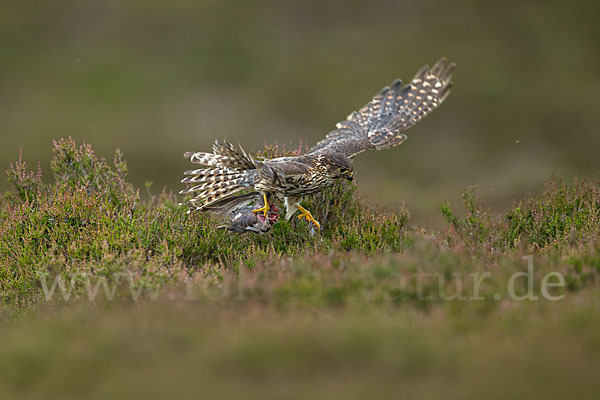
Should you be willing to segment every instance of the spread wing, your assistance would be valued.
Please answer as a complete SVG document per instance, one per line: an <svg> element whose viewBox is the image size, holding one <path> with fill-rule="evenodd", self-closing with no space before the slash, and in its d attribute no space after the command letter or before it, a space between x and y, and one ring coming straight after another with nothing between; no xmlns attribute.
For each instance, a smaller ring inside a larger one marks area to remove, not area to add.
<svg viewBox="0 0 600 400"><path fill-rule="evenodd" d="M360 109L351 113L345 120L336 124L336 128L309 150L309 155L327 150L339 151L348 157L352 157L366 150L390 148L400 144L406 140L406 136L402 132L410 128L437 108L449 94L452 86L451 77L456 65L443 58L435 63L433 67L425 66L418 71L409 84L403 86L401 79L394 81L391 85L384 88L368 103Z"/></svg>

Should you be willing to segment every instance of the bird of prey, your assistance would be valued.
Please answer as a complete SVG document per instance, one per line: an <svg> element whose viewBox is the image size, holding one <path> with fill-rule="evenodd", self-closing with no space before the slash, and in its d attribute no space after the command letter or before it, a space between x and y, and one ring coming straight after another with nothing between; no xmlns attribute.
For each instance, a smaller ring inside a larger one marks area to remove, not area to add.
<svg viewBox="0 0 600 400"><path fill-rule="evenodd" d="M186 171L182 182L188 184L188 188L179 193L194 195L187 202L192 210L209 211L221 214L226 214L255 200L258 195L263 197L262 207L254 208L253 213L263 213L267 218L271 209L270 200L283 199L287 221L299 210L299 218L305 218L308 222L321 227L309 211L300 205L301 197L322 191L341 178L352 180L353 176L352 158L365 150L379 150L396 146L404 142L407 138L404 132L436 109L449 95L452 84L451 77L456 65L442 58L431 67L426 65L420 69L406 86L398 79L375 95L365 106L349 114L345 120L337 123L336 128L303 155L259 160L250 156L241 148L237 148L225 141L215 141L212 153L200 152L188 152L183 155L204 168ZM253 190L249 193L238 194L246 190Z"/></svg>

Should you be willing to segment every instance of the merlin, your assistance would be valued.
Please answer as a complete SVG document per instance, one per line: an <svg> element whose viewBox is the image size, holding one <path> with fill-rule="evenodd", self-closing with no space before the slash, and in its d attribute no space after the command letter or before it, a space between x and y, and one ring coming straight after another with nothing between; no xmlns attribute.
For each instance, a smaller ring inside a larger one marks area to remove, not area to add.
<svg viewBox="0 0 600 400"><path fill-rule="evenodd" d="M207 211L222 214L255 201L257 196L262 197L262 206L251 211L267 219L271 217L274 200L283 200L287 221L299 210L300 217L320 228L320 223L314 219L310 211L300 205L302 197L322 191L341 178L353 180L353 157L366 150L377 150L394 147L404 142L407 136L403 133L437 108L449 94L452 86L451 77L456 65L442 58L431 67L424 65L406 86L398 79L375 95L365 106L349 114L345 120L336 124L336 128L303 155L262 159L253 158L241 148L236 148L227 141L215 141L212 153L200 152L187 152L184 156L204 168L185 171L183 182L189 186L179 194L194 194L187 202L192 210Z"/></svg>

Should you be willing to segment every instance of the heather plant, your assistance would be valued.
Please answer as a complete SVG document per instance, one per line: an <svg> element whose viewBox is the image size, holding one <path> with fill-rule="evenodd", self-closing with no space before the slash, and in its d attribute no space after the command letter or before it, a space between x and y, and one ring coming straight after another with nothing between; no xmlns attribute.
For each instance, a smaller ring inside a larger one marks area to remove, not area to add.
<svg viewBox="0 0 600 400"><path fill-rule="evenodd" d="M2 203L2 227L0 231L0 271L1 293L5 300L12 301L35 298L41 289L41 280L51 280L58 275L73 282L76 288L82 289L86 280L102 277L116 281L124 274L135 277L135 284L150 288L192 276L214 265L237 269L240 264L250 268L259 260L282 255L293 257L313 252L334 250L375 252L387 249L397 251L405 244L408 212L402 208L397 214L384 214L361 206L354 193L354 186L341 183L307 201L307 206L313 209L324 225L319 233L301 220L281 221L266 235L237 235L218 228L212 216L200 213L187 214L185 209L178 207L175 196L164 192L145 201L126 179L127 166L121 153L117 151L112 165L97 157L89 145L79 146L70 138L56 141L51 165L54 176L54 184L42 183L41 174L29 172L20 160L7 172L14 186L12 200Z"/></svg>
<svg viewBox="0 0 600 400"><path fill-rule="evenodd" d="M598 183L592 183L585 180L576 180L573 185L568 185L556 178L552 178L546 185L545 189L540 196L530 196L512 207L506 214L505 218L507 225L505 235L508 243L518 243L522 237L537 248L568 248L593 245L598 241L600 230L600 193Z"/></svg>
<svg viewBox="0 0 600 400"><path fill-rule="evenodd" d="M201 367L230 378L233 370L259 375L281 377L281 367L303 364L290 375L318 376L329 384L333 372L321 369L324 361L342 372L348 365L362 367L370 356L367 372L379 367L381 373L356 375L390 376L390 382L445 359L441 374L453 382L461 367L455 363L458 354L486 365L509 352L495 376L503 376L517 365L519 378L534 370L546 371L548 365L562 365L573 360L594 361L598 318L591 318L600 269L598 230L598 185L581 180L570 186L552 179L541 196L531 195L500 213L480 207L473 187L463 192L464 215L460 215L446 202L441 209L449 224L447 231L435 232L408 226L409 214L405 207L390 212L376 208L357 198L354 186L344 181L304 201L322 223L320 232L303 221L281 219L266 235L236 234L217 228L219 221L206 213L187 213L172 193L152 194L149 182L145 200L126 180L126 166L119 152L113 165L95 156L90 146L78 146L70 139L56 142L53 163L54 183L42 182L41 174L29 171L21 159L7 171L12 187L0 204L0 307L0 324L31 311L36 317L30 327L7 330L6 345L1 347L0 384L7 393L23 394L32 388L46 395L58 375L61 387L72 388L72 378L84 368L90 386L97 384L97 366L114 357L119 368L100 368L121 377L126 365L127 388L139 362L149 355L159 361L156 371L172 370L177 377ZM546 278L560 274L564 283L545 290ZM152 371L137 378L144 389L158 372ZM392 353L408 362L390 372ZM597 381L589 368L580 368L577 375L586 374L589 382ZM187 363L165 366L165 360L180 360L193 354ZM276 147L266 148L270 155L280 154ZM482 335L481 341L469 346L472 338ZM211 376L199 391L214 382ZM564 377L564 369L557 368L557 376ZM540 353L552 358L539 360ZM505 348L495 346L503 339Z"/></svg>
<svg viewBox="0 0 600 400"><path fill-rule="evenodd" d="M593 249L600 239L600 193L598 184L578 179L571 186L554 177L544 185L544 191L538 195L531 194L522 200L515 203L503 213L491 213L477 204L475 188L469 188L463 194L464 216L460 216L445 202L440 209L451 227L446 238L451 245L463 246L470 251L488 254L503 254L513 249L523 246L532 250L556 250L563 252L578 248Z"/></svg>
<svg viewBox="0 0 600 400"><path fill-rule="evenodd" d="M112 168L103 158L98 159L90 144L84 144L78 147L73 139L69 137L68 139L61 139L54 142L54 157L51 163L51 167L57 187L70 190L84 189L88 194L97 193L107 198L116 205L123 205L131 201L136 195L132 185L125 180L127 165L120 150L115 151Z"/></svg>
<svg viewBox="0 0 600 400"><path fill-rule="evenodd" d="M462 192L463 205L465 209L465 214L462 218L454 212L448 202L443 203L441 207L442 214L443 214L450 226L447 238L448 243L453 246L463 247L473 253L496 254L505 250L505 243L502 238L501 229L497 215L492 215L477 204L476 197L476 187L471 187Z"/></svg>
<svg viewBox="0 0 600 400"><path fill-rule="evenodd" d="M301 281L308 279L318 287L333 286L333 280L315 281L302 274L313 274L318 263L346 271L349 265L368 280L376 282L376 292L367 291L368 296L379 297L381 290L394 301L395 288L380 277L399 275L407 268L412 271L421 263L437 267L447 275L477 267L469 258L478 254L487 266L515 263L523 253L536 252L558 255L559 263L547 261L551 268L562 268L569 289L575 290L593 283L598 273L599 190L596 184L580 180L569 186L553 178L541 196L530 195L501 214L485 210L478 204L474 187L463 192L464 215L457 214L447 202L441 206L450 226L442 234L408 226L410 216L404 205L394 212L377 209L358 199L353 184L342 182L305 200L305 204L323 224L321 230L295 218L287 222L282 216L267 235L235 234L217 228L219 221L210 215L199 213L187 214L173 194L165 192L153 196L147 183L148 197L145 201L126 179L127 166L121 153L117 151L112 165L97 157L89 145L78 146L71 138L55 141L53 165L54 183L43 183L41 173L28 170L21 157L7 172L12 188L1 203L0 254L0 293L4 301L26 303L38 299L45 285L58 276L71 283L74 299L88 286L102 278L117 285L139 288L143 294L165 285L186 281L234 279L240 271L281 267L281 259L296 263ZM348 292L364 286L355 278L344 288L325 289L327 299L344 303ZM281 155L278 146L266 146L262 154ZM390 256L384 264L368 261L381 256ZM305 285L292 279L291 285Z"/></svg>
<svg viewBox="0 0 600 400"><path fill-rule="evenodd" d="M39 163L35 172L30 170L26 162L22 158L22 151L20 151L19 158L15 163L11 163L9 168L6 172L8 180L13 190L12 193L16 195L18 201L24 202L35 201L38 193L42 188L41 169ZM10 197L10 192L6 195Z"/></svg>

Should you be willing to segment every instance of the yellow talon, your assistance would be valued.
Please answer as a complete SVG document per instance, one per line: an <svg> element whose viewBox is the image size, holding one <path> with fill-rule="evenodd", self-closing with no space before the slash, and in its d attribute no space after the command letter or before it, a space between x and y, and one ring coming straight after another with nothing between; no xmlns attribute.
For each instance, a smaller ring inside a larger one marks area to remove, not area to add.
<svg viewBox="0 0 600 400"><path fill-rule="evenodd" d="M268 216L268 213L270 209L270 206L267 200L267 198L266 194L263 194L264 206L260 208L252 210L255 213L263 212L265 218L269 217Z"/></svg>
<svg viewBox="0 0 600 400"><path fill-rule="evenodd" d="M302 213L302 214L298 216L298 220L299 219L305 218L309 223L313 223L316 227L320 229L320 223L316 220L314 218L311 213L311 212L299 205L297 205L298 210Z"/></svg>

